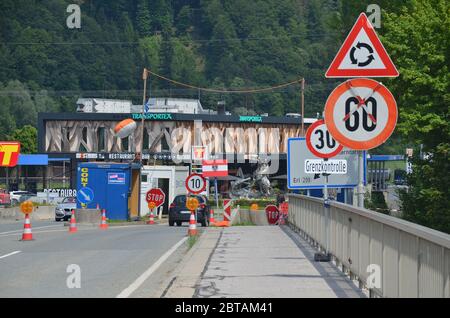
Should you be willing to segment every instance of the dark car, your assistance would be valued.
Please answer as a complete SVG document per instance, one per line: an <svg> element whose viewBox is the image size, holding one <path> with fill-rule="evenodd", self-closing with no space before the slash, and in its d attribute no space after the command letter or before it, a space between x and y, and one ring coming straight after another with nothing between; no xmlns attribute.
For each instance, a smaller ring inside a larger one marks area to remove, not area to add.
<svg viewBox="0 0 450 318"><path fill-rule="evenodd" d="M186 206L187 195L179 195L174 198L172 203L169 208L169 226L173 226L175 223L177 226L181 226L183 222L189 222L191 213ZM197 223L201 223L202 226L209 226L209 220L210 208L205 197L197 195L196 197L199 201L199 206L195 214L196 216Z"/></svg>

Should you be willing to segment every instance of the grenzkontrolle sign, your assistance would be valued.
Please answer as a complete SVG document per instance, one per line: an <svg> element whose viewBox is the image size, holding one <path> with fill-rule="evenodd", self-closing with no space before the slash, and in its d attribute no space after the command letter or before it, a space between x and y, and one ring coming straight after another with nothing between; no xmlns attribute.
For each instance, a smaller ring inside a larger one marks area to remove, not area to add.
<svg viewBox="0 0 450 318"><path fill-rule="evenodd" d="M337 155L333 159L325 160L317 157L311 153L306 144L305 138L301 137L297 138L288 138L288 145L287 159L288 189L320 189L324 188L325 182L325 177L322 173L329 173L327 187L332 188L355 188L358 184L358 151L352 150L345 148ZM364 163L364 184L366 179L366 163Z"/></svg>

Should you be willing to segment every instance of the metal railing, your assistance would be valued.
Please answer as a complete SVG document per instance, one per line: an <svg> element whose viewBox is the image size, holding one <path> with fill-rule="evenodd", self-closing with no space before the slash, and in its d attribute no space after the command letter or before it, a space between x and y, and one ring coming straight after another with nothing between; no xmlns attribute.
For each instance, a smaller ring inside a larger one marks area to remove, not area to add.
<svg viewBox="0 0 450 318"><path fill-rule="evenodd" d="M421 226L398 218L336 202L331 202L329 210L329 252L336 265L349 275L351 279L358 280L359 286L368 288L371 297L440 297L450 298L450 235ZM324 250L326 237L323 200L296 194L289 194L289 212L288 219L289 225L320 250ZM379 284L373 281L374 268L379 268Z"/></svg>

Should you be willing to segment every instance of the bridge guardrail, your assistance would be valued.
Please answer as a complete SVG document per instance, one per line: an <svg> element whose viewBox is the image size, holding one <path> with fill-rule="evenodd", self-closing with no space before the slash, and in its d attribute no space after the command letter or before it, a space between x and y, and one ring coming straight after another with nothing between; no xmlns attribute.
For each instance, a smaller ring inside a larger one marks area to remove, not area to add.
<svg viewBox="0 0 450 318"><path fill-rule="evenodd" d="M348 273L351 278L359 281L360 287L364 286L369 287L370 296L387 297L440 297L450 298L450 235L397 218L371 211L332 201L329 211L329 240L330 244L329 251L338 266L342 266L343 271ZM325 246L324 207L322 199L314 198L296 194L289 194L289 211L288 220L290 225L314 245L323 250ZM370 277L372 282L374 266L379 266L380 272L380 283L377 287L369 286L366 281Z"/></svg>

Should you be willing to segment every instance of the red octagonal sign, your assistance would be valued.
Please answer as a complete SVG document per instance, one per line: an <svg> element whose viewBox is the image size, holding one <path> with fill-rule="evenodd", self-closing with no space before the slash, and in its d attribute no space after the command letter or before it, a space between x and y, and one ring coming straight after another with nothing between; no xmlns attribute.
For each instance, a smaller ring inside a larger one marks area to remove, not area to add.
<svg viewBox="0 0 450 318"><path fill-rule="evenodd" d="M154 189L150 189L146 194L146 199L147 203L149 203L153 202L155 205L155 207L158 207L164 204L165 200L165 193L159 188L152 188Z"/></svg>

